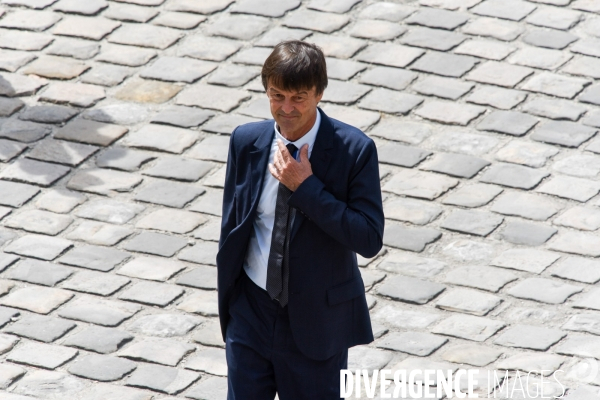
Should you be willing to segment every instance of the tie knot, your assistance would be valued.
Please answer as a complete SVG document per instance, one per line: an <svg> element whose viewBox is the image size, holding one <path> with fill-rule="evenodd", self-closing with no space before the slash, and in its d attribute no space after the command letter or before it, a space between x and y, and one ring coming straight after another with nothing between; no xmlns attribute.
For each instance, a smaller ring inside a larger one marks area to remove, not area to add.
<svg viewBox="0 0 600 400"><path fill-rule="evenodd" d="M296 158L296 153L298 149L297 148L294 144L290 143L286 145L286 146L289 152L292 156L292 157Z"/></svg>

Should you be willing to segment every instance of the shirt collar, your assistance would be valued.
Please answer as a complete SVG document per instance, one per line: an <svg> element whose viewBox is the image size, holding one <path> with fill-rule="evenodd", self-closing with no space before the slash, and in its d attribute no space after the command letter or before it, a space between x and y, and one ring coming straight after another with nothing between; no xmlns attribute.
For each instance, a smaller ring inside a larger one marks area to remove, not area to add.
<svg viewBox="0 0 600 400"><path fill-rule="evenodd" d="M276 135L276 139L281 139L285 145L292 143L299 149L301 149L303 145L308 144L309 146L309 155L311 154L314 143L316 139L316 136L320 126L321 118L320 112L317 108L317 114L315 122L313 126L306 134L296 141L292 142L283 137L279 131L276 122L274 123L274 127Z"/></svg>

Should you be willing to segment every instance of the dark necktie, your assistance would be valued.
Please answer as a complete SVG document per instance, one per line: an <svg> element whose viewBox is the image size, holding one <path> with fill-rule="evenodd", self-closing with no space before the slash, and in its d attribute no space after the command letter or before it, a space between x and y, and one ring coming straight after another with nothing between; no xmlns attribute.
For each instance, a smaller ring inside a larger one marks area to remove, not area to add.
<svg viewBox="0 0 600 400"><path fill-rule="evenodd" d="M272 299L277 299L283 308L288 302L289 260L289 230L292 213L287 203L292 193L288 188L281 183L279 183L276 203L275 216L268 262L266 288L268 293ZM291 143L286 146L291 155L295 158L297 147Z"/></svg>

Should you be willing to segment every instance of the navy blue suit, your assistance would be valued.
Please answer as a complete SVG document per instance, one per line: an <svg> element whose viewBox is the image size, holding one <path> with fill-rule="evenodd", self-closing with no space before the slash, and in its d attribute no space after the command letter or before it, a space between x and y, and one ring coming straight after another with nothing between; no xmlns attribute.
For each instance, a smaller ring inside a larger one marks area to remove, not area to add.
<svg viewBox="0 0 600 400"><path fill-rule="evenodd" d="M289 285L289 325L296 345L305 356L314 360L324 360L353 346L371 342L373 337L363 283L357 264L356 253L368 258L376 255L382 246L384 224L376 147L373 141L358 129L328 117L319 109L322 118L310 159L313 175L306 179L290 197L288 204L297 209L290 234ZM235 295L236 282L243 273L243 265L267 166L270 147L275 133L273 119L239 126L231 135L224 191L222 226L217 260L219 313L223 338L225 339L229 320L230 304Z"/></svg>

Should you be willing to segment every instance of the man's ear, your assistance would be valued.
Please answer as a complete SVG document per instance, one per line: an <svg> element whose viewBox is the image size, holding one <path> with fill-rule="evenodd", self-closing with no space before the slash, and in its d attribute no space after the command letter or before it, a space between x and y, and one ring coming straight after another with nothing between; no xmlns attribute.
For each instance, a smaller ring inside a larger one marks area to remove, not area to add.
<svg viewBox="0 0 600 400"><path fill-rule="evenodd" d="M321 100L323 96L324 92L316 96L317 103L319 103Z"/></svg>

